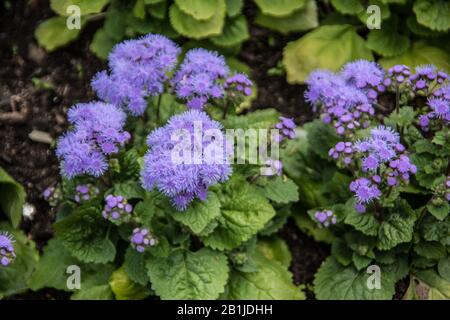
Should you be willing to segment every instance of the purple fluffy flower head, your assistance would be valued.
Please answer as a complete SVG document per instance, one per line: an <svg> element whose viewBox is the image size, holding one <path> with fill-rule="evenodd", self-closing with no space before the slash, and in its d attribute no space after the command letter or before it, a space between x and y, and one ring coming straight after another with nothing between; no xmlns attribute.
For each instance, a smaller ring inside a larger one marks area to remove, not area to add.
<svg viewBox="0 0 450 320"><path fill-rule="evenodd" d="M374 185L369 179L365 178L359 178L351 182L350 186L350 190L354 193L358 204L362 205L366 205L370 203L374 200L379 199L381 195L381 192L377 185Z"/></svg>
<svg viewBox="0 0 450 320"><path fill-rule="evenodd" d="M327 211L317 211L314 215L314 216L320 227L322 227L326 228L337 223L337 219L334 213L330 210L325 210Z"/></svg>
<svg viewBox="0 0 450 320"><path fill-rule="evenodd" d="M346 81L351 84L364 91L369 99L369 101L373 101L377 99L378 91L384 92L385 88L383 84L384 76L384 72L377 63L365 60L358 60L353 62L348 63L342 68L341 74Z"/></svg>
<svg viewBox="0 0 450 320"><path fill-rule="evenodd" d="M103 71L97 74L92 81L92 87L100 98L105 101L124 108L133 115L137 116L143 114L147 106L146 98L162 94L164 89L164 84L168 79L167 74L175 68L178 56L181 51L177 45L166 37L159 35L149 34L141 38L134 40L127 40L115 46L109 56L109 65L110 73Z"/></svg>
<svg viewBox="0 0 450 320"><path fill-rule="evenodd" d="M357 61L346 66L341 74L337 74L327 71L318 70L311 73L306 82L308 86L305 96L306 100L313 105L314 111L319 107L324 122L328 123L332 123L339 135L350 133L366 124L375 111L371 104L377 97L377 93L371 83L381 86L382 72L377 66L365 61ZM376 72L372 77L368 76L369 71L365 71L366 76L356 71L364 68L368 69L375 68L370 72Z"/></svg>
<svg viewBox="0 0 450 320"><path fill-rule="evenodd" d="M158 242L156 238L152 235L148 229L144 228L135 228L130 238L130 241L132 246L137 252L142 253L148 248L157 245Z"/></svg>
<svg viewBox="0 0 450 320"><path fill-rule="evenodd" d="M140 175L144 188L151 191L154 187L172 199L174 206L179 210L185 210L191 201L197 197L202 200L206 199L208 187L215 184L228 180L231 173L231 168L229 157L232 148L227 142L220 123L211 119L205 112L193 109L183 113L173 116L165 126L157 129L149 135L147 142L150 149L144 159L144 168Z"/></svg>
<svg viewBox="0 0 450 320"><path fill-rule="evenodd" d="M252 87L253 83L252 82L247 76L247 75L241 73L237 73L232 76L229 77L225 80L224 87L228 93L228 96L234 97L239 96L243 97L244 96L250 96L252 93Z"/></svg>
<svg viewBox="0 0 450 320"><path fill-rule="evenodd" d="M110 194L105 197L105 204L104 209L102 212L102 216L106 219L118 225L124 222L128 222L133 211L133 206L128 203L127 199L121 196L115 196Z"/></svg>
<svg viewBox="0 0 450 320"><path fill-rule="evenodd" d="M177 97L187 101L187 106L193 109L202 109L209 99L216 99L224 97L224 79L229 75L229 70L224 57L215 52L202 49L193 49L188 51L184 60L171 82Z"/></svg>
<svg viewBox="0 0 450 320"><path fill-rule="evenodd" d="M125 113L113 105L100 102L93 102L74 105L68 112L69 122L73 124L73 129L59 139L56 153L61 162L62 174L69 179L82 174L88 174L96 177L101 176L108 167L107 156L118 152L120 146L124 145L130 138L130 134L123 130L126 118Z"/></svg>
<svg viewBox="0 0 450 320"><path fill-rule="evenodd" d="M1 267L5 267L9 265L14 262L16 256L15 253L13 245L14 241L13 237L8 233L4 232L0 232L0 265Z"/></svg>

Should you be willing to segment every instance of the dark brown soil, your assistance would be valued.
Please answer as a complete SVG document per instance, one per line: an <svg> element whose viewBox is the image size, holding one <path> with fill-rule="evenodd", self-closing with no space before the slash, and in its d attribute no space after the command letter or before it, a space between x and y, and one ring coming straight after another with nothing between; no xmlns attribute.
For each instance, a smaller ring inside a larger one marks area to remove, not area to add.
<svg viewBox="0 0 450 320"><path fill-rule="evenodd" d="M51 145L33 141L28 136L32 130L39 130L50 134L54 140L64 131L66 124L65 115L68 107L77 102L90 100L93 96L89 89L89 79L103 64L88 51L87 33L83 35L82 39L75 44L54 53L48 54L36 45L33 34L37 24L52 15L47 1L42 0L24 1L11 1L12 9L0 13L0 135L0 165L25 187L27 195L27 201L37 208L34 221L24 220L21 227L37 242L39 248L52 234L51 224L53 217L49 207L41 198L42 191L48 186L55 184L59 178L58 163ZM22 115L13 120L1 118L14 110Z"/></svg>

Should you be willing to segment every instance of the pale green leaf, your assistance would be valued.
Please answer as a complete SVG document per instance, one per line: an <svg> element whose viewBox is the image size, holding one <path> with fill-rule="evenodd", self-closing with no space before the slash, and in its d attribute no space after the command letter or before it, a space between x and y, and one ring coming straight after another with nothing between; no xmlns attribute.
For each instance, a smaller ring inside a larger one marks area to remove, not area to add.
<svg viewBox="0 0 450 320"><path fill-rule="evenodd" d="M290 43L284 49L283 63L287 72L287 79L289 83L301 83L305 81L311 71L318 69L328 69L332 71L337 71L347 62L359 59L373 60L372 52L366 46L364 39L359 36L353 26L347 25L327 25L322 26L307 34L298 40Z"/></svg>
<svg viewBox="0 0 450 320"><path fill-rule="evenodd" d="M80 33L81 29L68 29L66 25L66 18L62 17L55 17L47 19L43 22L36 28L35 32L35 36L39 44L43 47L48 51L52 51L56 49L66 45L78 38ZM81 20L82 28L84 20Z"/></svg>
<svg viewBox="0 0 450 320"><path fill-rule="evenodd" d="M149 289L131 280L128 275L123 268L119 268L119 269L113 272L111 278L109 282L111 289L115 296L117 300L142 300L146 298L150 293Z"/></svg>
<svg viewBox="0 0 450 320"><path fill-rule="evenodd" d="M221 5L218 3L222 0L175 0L175 2L178 7L182 12L191 16L197 20L207 20L213 17L217 9Z"/></svg>
<svg viewBox="0 0 450 320"><path fill-rule="evenodd" d="M213 16L206 20L197 20L185 13L174 3L170 8L170 20L172 25L177 32L184 36L195 39L200 39L216 35L220 35L222 33L225 21L226 9L224 0L218 0L218 4Z"/></svg>
<svg viewBox="0 0 450 320"><path fill-rule="evenodd" d="M417 21L421 24L433 30L440 31L448 31L450 28L450 2L446 0L416 0L413 7L413 10L416 15Z"/></svg>
<svg viewBox="0 0 450 320"><path fill-rule="evenodd" d="M26 196L24 188L18 183L4 170L0 166L0 206L1 210L5 213L14 228L18 226L22 216L23 206L25 202L25 198Z"/></svg>
<svg viewBox="0 0 450 320"><path fill-rule="evenodd" d="M210 38L211 42L218 46L228 47L237 45L249 39L249 35L247 21L246 17L242 15L238 16L238 17L226 20L225 26L221 35L215 36Z"/></svg>
<svg viewBox="0 0 450 320"><path fill-rule="evenodd" d="M277 17L281 17L289 15L295 11L301 8L306 4L306 0L255 0L257 5L263 14Z"/></svg>
<svg viewBox="0 0 450 320"><path fill-rule="evenodd" d="M105 6L109 3L109 0L50 0L50 8L57 13L62 16L69 16L73 14L73 11L70 10L68 11L69 6L76 5L80 10L80 15L86 15L94 13L98 13L102 11Z"/></svg>
<svg viewBox="0 0 450 320"><path fill-rule="evenodd" d="M318 14L316 2L313 0L308 0L305 6L301 9L296 11L290 15L285 17L276 17L259 13L258 14L255 20L256 23L262 26L285 34L291 32L296 32L308 30L316 28L319 24L318 19Z"/></svg>

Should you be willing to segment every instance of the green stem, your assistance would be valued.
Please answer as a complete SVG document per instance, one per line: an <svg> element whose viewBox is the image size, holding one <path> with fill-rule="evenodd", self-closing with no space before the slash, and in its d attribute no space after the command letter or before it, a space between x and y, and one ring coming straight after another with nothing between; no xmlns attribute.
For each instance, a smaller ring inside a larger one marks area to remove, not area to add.
<svg viewBox="0 0 450 320"><path fill-rule="evenodd" d="M156 124L159 125L160 117L160 108L162 97L161 99L162 95L159 95L158 98L157 102L156 119Z"/></svg>

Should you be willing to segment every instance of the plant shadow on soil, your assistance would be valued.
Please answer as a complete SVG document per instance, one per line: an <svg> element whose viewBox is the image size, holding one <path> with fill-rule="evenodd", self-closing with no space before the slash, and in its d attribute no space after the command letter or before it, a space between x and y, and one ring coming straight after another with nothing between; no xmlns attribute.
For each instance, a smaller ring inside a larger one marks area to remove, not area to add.
<svg viewBox="0 0 450 320"><path fill-rule="evenodd" d="M59 169L52 145L32 141L28 136L33 129L49 133L54 140L65 131L67 125L65 117L68 107L78 102L86 102L96 98L90 88L90 79L98 71L105 68L105 62L99 60L90 52L88 46L98 24L92 24L82 32L80 39L69 46L51 53L47 53L38 47L33 36L36 26L45 19L53 15L49 7L48 0L35 0L27 1L19 0L12 3L12 11L0 13L0 86L0 115L14 110L23 111L24 117L13 121L0 119L0 165L25 187L27 194L27 201L37 209L33 220L25 219L20 226L35 242L40 250L53 235L52 224L55 214L41 196L43 189L59 182ZM307 122L314 116L303 98L304 86L287 84L284 75L272 76L268 74L268 70L273 69L282 58L282 52L286 42L297 39L298 35L285 37L250 24L250 40L244 44L239 58L252 68L252 77L258 84L258 98L253 102L252 110L270 107L275 107L283 114L294 118L300 124ZM279 233L287 243L292 252L293 260L290 268L294 276L294 283L306 285L307 299L314 299L314 295L310 288L316 272L322 262L330 253L329 246L315 241L301 232L291 219ZM47 289L36 292L29 292L11 298L40 300L45 299L67 299L69 294L56 290ZM247 3L245 13L251 22L255 14L255 6ZM404 291L404 284L399 284L399 291Z"/></svg>

